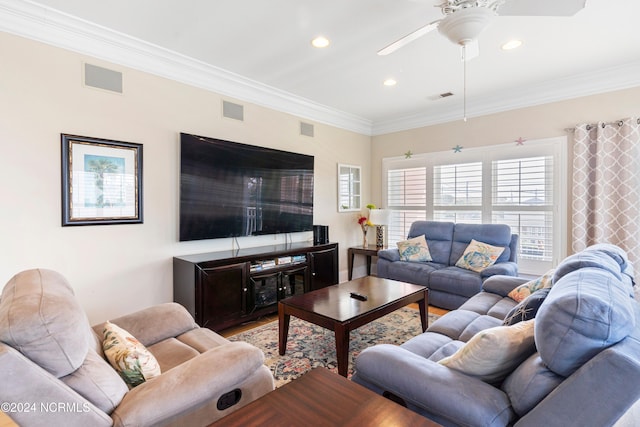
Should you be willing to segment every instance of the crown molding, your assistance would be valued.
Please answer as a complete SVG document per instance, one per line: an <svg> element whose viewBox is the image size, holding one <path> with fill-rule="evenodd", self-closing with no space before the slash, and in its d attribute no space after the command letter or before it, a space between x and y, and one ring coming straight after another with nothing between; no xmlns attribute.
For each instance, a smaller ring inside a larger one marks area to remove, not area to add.
<svg viewBox="0 0 640 427"><path fill-rule="evenodd" d="M0 0L0 31L20 36L200 88L242 101L248 102L308 120L371 136L397 132L454 121L462 119L461 105L455 102L443 109L442 104L400 117L373 121L323 105L177 53L27 0ZM467 114L469 118L591 95L640 86L640 60L620 66L549 81L520 88L514 88L468 101Z"/></svg>
<svg viewBox="0 0 640 427"><path fill-rule="evenodd" d="M0 31L13 34L169 79L207 90L242 101L248 102L309 120L366 135L371 135L372 121L316 103L309 100L177 53L41 5L25 0L0 0Z"/></svg>
<svg viewBox="0 0 640 427"><path fill-rule="evenodd" d="M560 79L551 80L535 85L529 85L525 87L506 89L490 95L467 101L467 117L471 118L539 105L572 99L640 86L640 60L618 66L606 68L597 71L575 75ZM445 108L439 106L425 109L420 112L408 115L375 122L372 131L373 136L398 132L455 121L462 120L463 116L461 103L455 103Z"/></svg>

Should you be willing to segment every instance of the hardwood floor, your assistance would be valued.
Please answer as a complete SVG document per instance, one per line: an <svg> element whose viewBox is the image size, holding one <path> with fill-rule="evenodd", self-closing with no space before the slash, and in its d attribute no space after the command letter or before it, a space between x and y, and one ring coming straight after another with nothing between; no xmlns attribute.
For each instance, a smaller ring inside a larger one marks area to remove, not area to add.
<svg viewBox="0 0 640 427"><path fill-rule="evenodd" d="M253 321L223 330L218 333L224 337L229 337L239 333L244 332L263 325L269 323L278 319L277 313L272 314L264 316ZM429 306L428 313L434 314L440 316L448 312L450 310L447 310L431 306ZM409 305L408 307L418 310L418 305L414 303Z"/></svg>
<svg viewBox="0 0 640 427"><path fill-rule="evenodd" d="M245 323L219 331L218 333L224 337L228 337L239 333L244 332L263 325L278 320L278 313L273 314L264 316L249 322Z"/></svg>

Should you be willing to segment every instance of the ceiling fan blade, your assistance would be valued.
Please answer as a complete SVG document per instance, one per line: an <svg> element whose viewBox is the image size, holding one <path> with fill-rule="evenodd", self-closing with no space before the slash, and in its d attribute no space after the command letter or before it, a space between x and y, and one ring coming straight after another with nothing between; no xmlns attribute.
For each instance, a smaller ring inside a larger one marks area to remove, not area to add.
<svg viewBox="0 0 640 427"><path fill-rule="evenodd" d="M467 62L479 56L479 44L477 39L471 41L460 47L461 60Z"/></svg>
<svg viewBox="0 0 640 427"><path fill-rule="evenodd" d="M498 12L499 16L572 16L585 7L586 0L507 0L503 5L499 7Z"/></svg>
<svg viewBox="0 0 640 427"><path fill-rule="evenodd" d="M418 29L383 48L377 52L378 55L383 56L392 53L408 44L413 41L423 36L437 28L440 21L441 20L437 20L426 25Z"/></svg>

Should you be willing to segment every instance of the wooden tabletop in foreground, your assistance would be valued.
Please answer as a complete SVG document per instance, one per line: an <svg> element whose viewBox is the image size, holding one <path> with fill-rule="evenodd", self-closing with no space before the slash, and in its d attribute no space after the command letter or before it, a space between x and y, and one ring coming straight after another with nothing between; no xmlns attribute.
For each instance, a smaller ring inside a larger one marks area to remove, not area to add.
<svg viewBox="0 0 640 427"><path fill-rule="evenodd" d="M289 426L331 427L340 426L350 427L375 426L379 427L416 426L436 427L438 424L341 376L335 374L324 368L316 368L242 408L219 420L210 426L248 427Z"/></svg>

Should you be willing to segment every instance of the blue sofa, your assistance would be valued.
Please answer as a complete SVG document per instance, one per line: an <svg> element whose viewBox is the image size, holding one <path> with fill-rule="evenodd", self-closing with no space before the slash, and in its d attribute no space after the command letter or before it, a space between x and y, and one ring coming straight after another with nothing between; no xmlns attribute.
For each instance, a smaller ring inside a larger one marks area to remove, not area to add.
<svg viewBox="0 0 640 427"><path fill-rule="evenodd" d="M640 306L634 297L633 271L624 252L615 246L603 244L593 246L567 258L554 270L552 286L533 315L531 355L525 354L503 378L493 383L442 363L443 359L455 353L477 334L513 327L503 326L503 318L515 307L525 306L540 290L518 304L506 295L527 279L502 276L494 276L484 281L483 291L470 299L458 309L445 314L433 323L426 332L411 339L401 346L382 344L365 349L356 359L353 381L404 404L411 409L445 426L588 426L637 425L640 406Z"/></svg>
<svg viewBox="0 0 640 427"><path fill-rule="evenodd" d="M401 261L397 247L378 251L377 276L429 287L429 304L446 309L456 309L471 297L481 291L483 281L490 276L497 275L517 276L518 272L517 264L518 236L512 233L509 226L502 224L470 224L430 221L415 221L410 228L407 238L413 238L424 234L433 262L415 262ZM495 264L479 273L455 266L472 239L488 244L505 248Z"/></svg>

